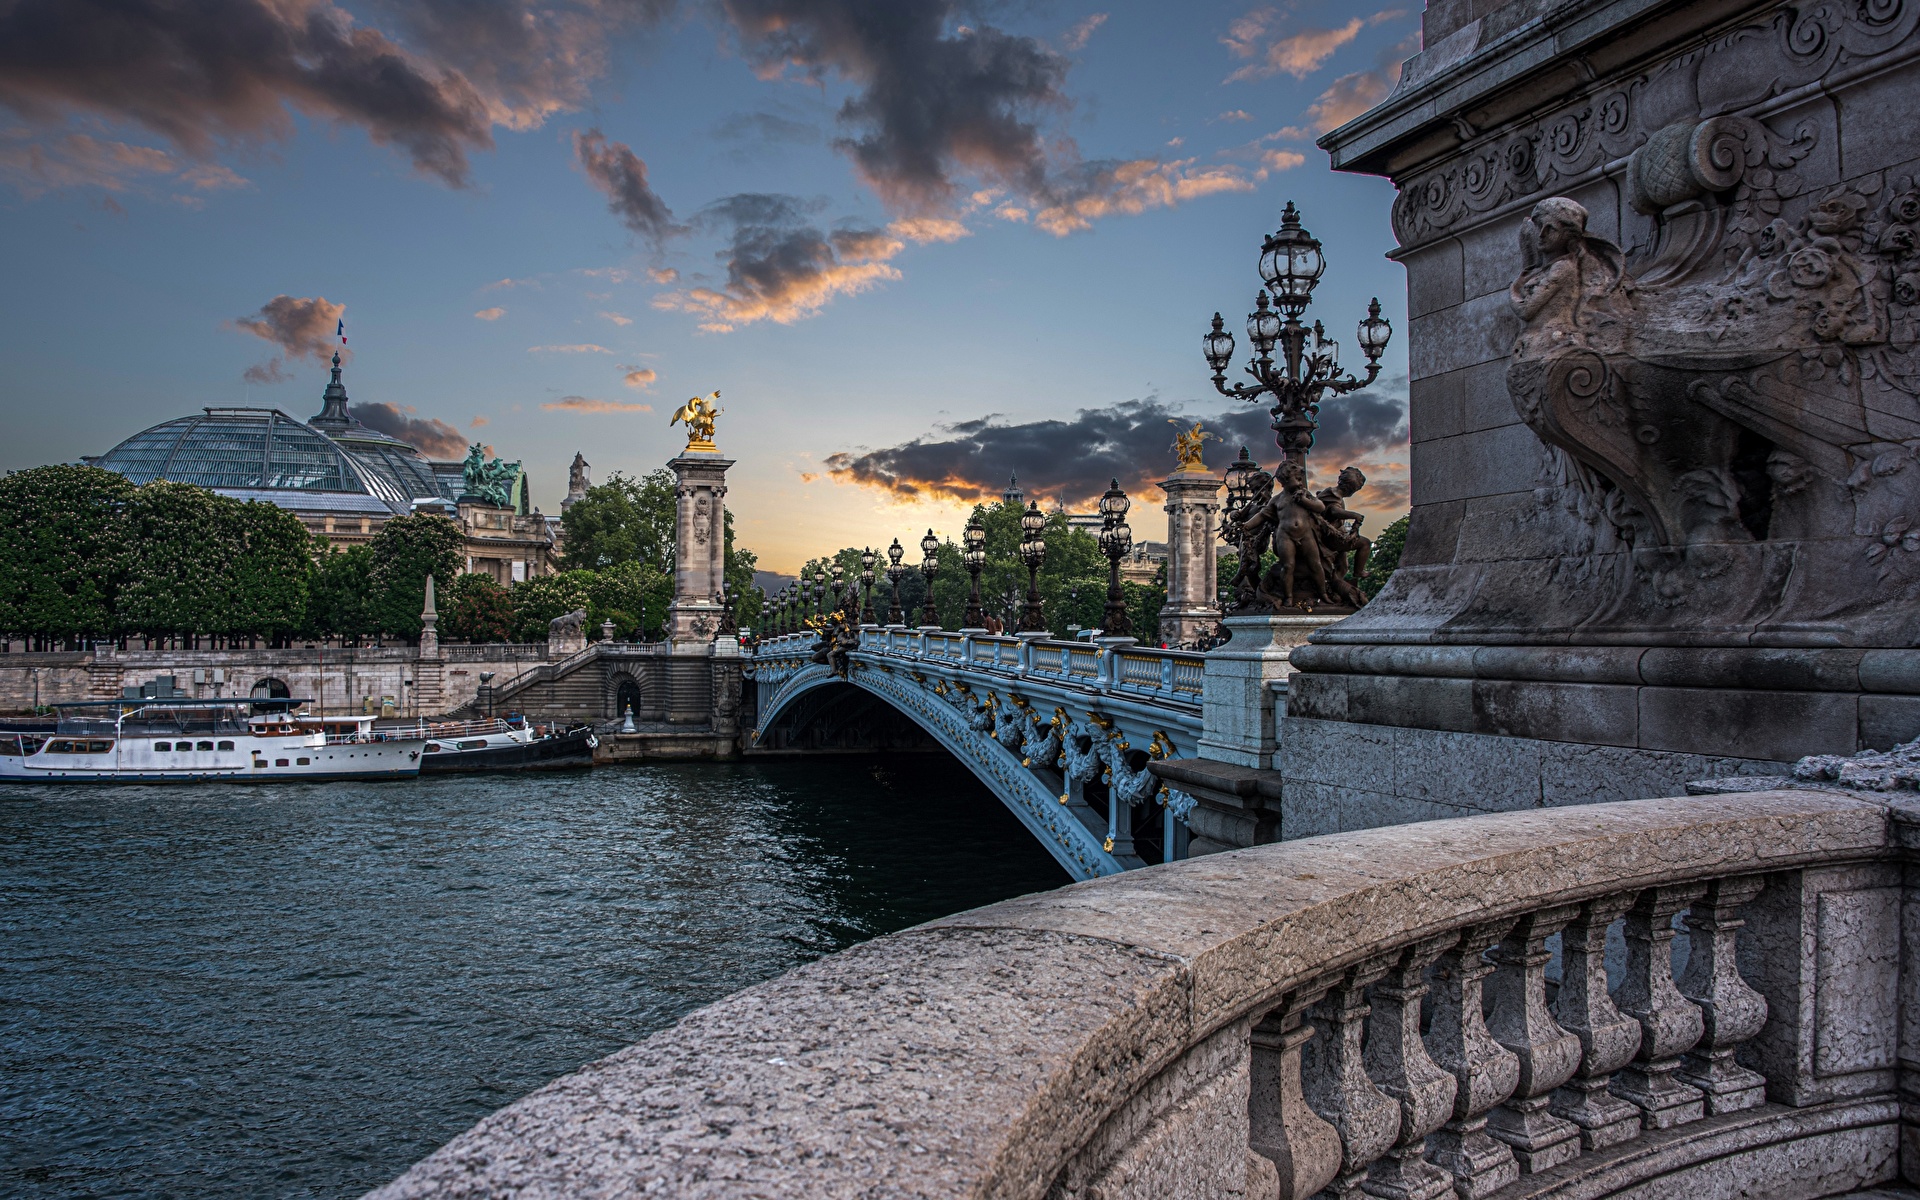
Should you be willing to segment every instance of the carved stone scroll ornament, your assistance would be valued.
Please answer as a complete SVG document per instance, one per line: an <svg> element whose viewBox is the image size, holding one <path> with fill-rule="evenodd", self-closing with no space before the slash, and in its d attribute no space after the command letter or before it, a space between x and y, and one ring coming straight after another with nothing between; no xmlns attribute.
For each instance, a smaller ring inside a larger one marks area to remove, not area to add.
<svg viewBox="0 0 1920 1200"><path fill-rule="evenodd" d="M1568 465L1559 472L1566 485L1583 492L1575 508L1642 552L1655 552L1670 575L1746 571L1769 605L1830 616L1920 597L1920 539L1912 514L1920 503L1920 190L1911 179L1871 175L1810 196L1786 169L1804 149L1741 117L1662 129L1632 158L1628 184L1636 205L1661 208L1659 241L1636 275L1617 246L1587 232L1587 210L1563 196L1537 202L1521 231L1526 266L1509 291L1521 325L1507 375L1517 413ZM1664 594L1660 603L1687 604L1681 587ZM1778 552L1750 552L1741 548L1769 544Z"/></svg>

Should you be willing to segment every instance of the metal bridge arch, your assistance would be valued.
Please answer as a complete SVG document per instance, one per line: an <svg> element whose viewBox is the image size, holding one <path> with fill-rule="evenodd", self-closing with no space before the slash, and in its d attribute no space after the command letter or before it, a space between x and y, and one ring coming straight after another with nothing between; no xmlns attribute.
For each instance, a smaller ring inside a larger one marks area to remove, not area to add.
<svg viewBox="0 0 1920 1200"><path fill-rule="evenodd" d="M945 698L940 682L856 660L844 679L822 665L809 664L782 676L760 706L759 729L769 729L804 696L827 686L850 684L880 698L915 722L975 775L1022 823L1075 880L1119 873L1126 868L1065 805L1056 791L1022 763L1021 757L988 735L972 730L961 710ZM763 690L772 681L760 677Z"/></svg>
<svg viewBox="0 0 1920 1200"><path fill-rule="evenodd" d="M1146 768L1145 760L1194 755L1203 727L1204 656L1117 642L1103 645L868 625L847 657L844 677L812 661L816 638L803 634L768 639L754 650L746 672L758 690L759 731L770 730L804 698L831 684L854 687L885 702L964 763L1076 878L1090 878L1146 864L1133 850L1133 820L1141 804L1160 804L1164 845L1177 858L1192 797L1161 784ZM1096 779L1106 786L1106 814L1102 818L1087 790Z"/></svg>

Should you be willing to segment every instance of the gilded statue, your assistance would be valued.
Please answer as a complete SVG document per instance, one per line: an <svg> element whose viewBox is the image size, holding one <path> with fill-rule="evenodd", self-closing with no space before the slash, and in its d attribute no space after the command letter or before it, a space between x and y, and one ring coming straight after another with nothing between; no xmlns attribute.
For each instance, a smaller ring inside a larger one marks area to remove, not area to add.
<svg viewBox="0 0 1920 1200"><path fill-rule="evenodd" d="M718 404L720 392L716 390L707 396L692 398L676 410L670 419L670 427L674 424L684 422L687 427L688 439L687 448L710 451L714 449L713 439L716 419L723 411Z"/></svg>
<svg viewBox="0 0 1920 1200"><path fill-rule="evenodd" d="M1176 433L1173 445L1177 458L1179 470L1205 470L1202 454L1204 442L1209 439L1219 440L1218 435L1204 431L1202 422L1195 422L1190 430ZM1179 420L1170 418L1168 422L1177 426L1181 424Z"/></svg>

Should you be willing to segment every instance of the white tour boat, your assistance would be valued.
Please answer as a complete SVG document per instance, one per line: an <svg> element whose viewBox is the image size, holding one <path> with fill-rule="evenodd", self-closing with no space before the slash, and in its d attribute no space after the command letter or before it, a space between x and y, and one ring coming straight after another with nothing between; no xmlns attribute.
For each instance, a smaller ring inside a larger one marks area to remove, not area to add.
<svg viewBox="0 0 1920 1200"><path fill-rule="evenodd" d="M53 729L0 731L0 781L117 782L266 782L411 778L419 774L424 740L414 730L376 731L373 716L304 717L295 712L304 699L132 699L55 705L60 715Z"/></svg>

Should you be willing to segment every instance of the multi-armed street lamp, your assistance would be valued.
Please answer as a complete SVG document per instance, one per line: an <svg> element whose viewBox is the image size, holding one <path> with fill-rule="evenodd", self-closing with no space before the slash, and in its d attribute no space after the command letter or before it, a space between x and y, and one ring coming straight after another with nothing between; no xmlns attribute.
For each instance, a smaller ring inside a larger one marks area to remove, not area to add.
<svg viewBox="0 0 1920 1200"><path fill-rule="evenodd" d="M920 543L923 553L921 568L926 585L926 594L922 617L922 625L939 627L940 620L935 603L933 585L938 569L939 540L930 528Z"/></svg>
<svg viewBox="0 0 1920 1200"><path fill-rule="evenodd" d="M816 568L812 593L815 616L824 617L827 611L824 602L827 591L827 574L825 566Z"/></svg>
<svg viewBox="0 0 1920 1200"><path fill-rule="evenodd" d="M1098 536L1100 548L1109 560L1110 570L1107 600L1102 622L1104 636L1127 638L1131 633L1119 571L1120 562L1131 550L1131 530L1125 519L1131 503L1114 478L1098 503L1103 525Z"/></svg>
<svg viewBox="0 0 1920 1200"><path fill-rule="evenodd" d="M1047 516L1040 511L1036 501L1029 501L1028 509L1020 516L1022 536L1018 554L1029 571L1029 584L1025 607L1020 618L1020 632L1045 632L1047 628L1037 585L1037 572L1045 564L1046 546L1043 535Z"/></svg>
<svg viewBox="0 0 1920 1200"><path fill-rule="evenodd" d="M977 512L969 521L963 536L963 562L970 575L970 590L965 615L965 625L972 629L985 628L985 616L981 606L980 575L986 559L985 546L986 534Z"/></svg>
<svg viewBox="0 0 1920 1200"><path fill-rule="evenodd" d="M837 560L832 562L830 567L831 573L830 587L833 599L833 607L830 611L835 613L842 612L842 595L847 586L844 576L844 568Z"/></svg>
<svg viewBox="0 0 1920 1200"><path fill-rule="evenodd" d="M878 624L871 601L871 594L875 580L874 566L877 557L871 547L865 547L860 557L861 569L859 577L862 595L862 602L859 621L864 625L873 625Z"/></svg>
<svg viewBox="0 0 1920 1200"><path fill-rule="evenodd" d="M1267 394L1275 400L1270 409L1277 442L1287 460L1303 464L1313 444L1322 393L1344 394L1373 384L1380 371L1380 358L1393 332L1375 297L1358 327L1358 341L1368 363L1364 380L1341 372L1337 342L1327 338L1318 320L1310 329L1299 321L1326 266L1321 242L1300 226L1300 215L1290 200L1284 210L1281 230L1265 238L1258 270L1266 284L1246 325L1257 357L1245 369L1254 383L1228 386L1225 374L1234 354L1234 340L1217 312L1202 343L1216 389L1223 395L1251 402ZM1283 353L1280 364L1273 361L1276 345Z"/></svg>
<svg viewBox="0 0 1920 1200"><path fill-rule="evenodd" d="M885 572L890 588L890 601L887 619L889 625L904 625L904 618L899 601L899 583L908 570L902 564L905 551L896 537L886 551L888 562Z"/></svg>

